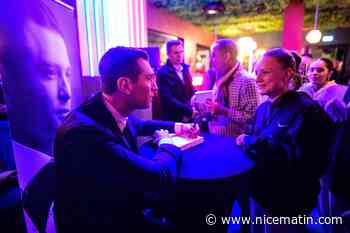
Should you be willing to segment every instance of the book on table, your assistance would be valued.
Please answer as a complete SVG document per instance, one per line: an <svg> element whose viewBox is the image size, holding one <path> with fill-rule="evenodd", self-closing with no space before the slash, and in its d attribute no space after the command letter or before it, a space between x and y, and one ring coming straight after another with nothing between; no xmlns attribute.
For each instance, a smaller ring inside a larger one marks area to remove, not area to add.
<svg viewBox="0 0 350 233"><path fill-rule="evenodd" d="M200 144L204 142L204 138L202 136L198 136L195 138L191 138L182 136L178 136L175 134L171 134L171 137L173 141L173 144L181 149L181 151L183 151L191 148Z"/></svg>

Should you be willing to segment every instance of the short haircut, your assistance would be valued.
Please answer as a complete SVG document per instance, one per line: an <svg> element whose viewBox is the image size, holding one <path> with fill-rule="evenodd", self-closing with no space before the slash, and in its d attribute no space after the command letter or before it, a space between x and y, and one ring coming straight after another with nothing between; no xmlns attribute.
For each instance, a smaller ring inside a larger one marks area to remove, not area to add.
<svg viewBox="0 0 350 233"><path fill-rule="evenodd" d="M141 73L138 62L139 59L144 59L148 61L148 57L147 53L142 50L134 48L124 47L116 47L108 50L102 57L99 64L99 72L101 76L102 86L102 91L107 94L111 94L115 92L117 88L116 81L121 77L127 77L136 83L138 75Z"/></svg>
<svg viewBox="0 0 350 233"><path fill-rule="evenodd" d="M231 54L233 58L236 58L237 56L238 51L237 50L237 46L235 42L233 40L229 39L220 39L216 41L215 41L213 45L212 44L212 48L214 47L218 49L220 52L229 53Z"/></svg>
<svg viewBox="0 0 350 233"><path fill-rule="evenodd" d="M172 47L175 46L179 46L179 45L183 46L183 44L181 40L169 40L168 42L167 40L166 47L167 54L169 54Z"/></svg>
<svg viewBox="0 0 350 233"><path fill-rule="evenodd" d="M272 48L274 49L270 49L264 53L263 57L271 57L275 58L278 62L278 63L282 65L283 68L291 68L294 72L296 69L295 61L294 59L292 54L291 56L291 53L284 49L280 48Z"/></svg>

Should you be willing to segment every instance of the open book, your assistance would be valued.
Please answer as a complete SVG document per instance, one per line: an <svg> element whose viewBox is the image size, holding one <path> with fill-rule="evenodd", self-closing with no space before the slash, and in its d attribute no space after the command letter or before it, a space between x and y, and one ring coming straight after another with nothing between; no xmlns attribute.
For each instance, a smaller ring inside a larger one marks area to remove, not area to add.
<svg viewBox="0 0 350 233"><path fill-rule="evenodd" d="M195 105L196 110L200 112L198 113L205 113L209 112L209 111L206 104L207 100L213 100L214 94L213 90L206 90L202 91L196 91L194 95L191 100L191 103L194 107Z"/></svg>
<svg viewBox="0 0 350 233"><path fill-rule="evenodd" d="M186 150L190 148L200 144L204 142L204 138L202 136L198 136L195 138L191 138L180 136L174 135L176 134L171 134L171 137L175 146L179 147L181 150L182 151Z"/></svg>
<svg viewBox="0 0 350 233"><path fill-rule="evenodd" d="M196 103L201 103L199 104L205 103L207 99L213 99L214 93L214 91L212 90L204 90L202 91L196 91L193 97L193 102Z"/></svg>

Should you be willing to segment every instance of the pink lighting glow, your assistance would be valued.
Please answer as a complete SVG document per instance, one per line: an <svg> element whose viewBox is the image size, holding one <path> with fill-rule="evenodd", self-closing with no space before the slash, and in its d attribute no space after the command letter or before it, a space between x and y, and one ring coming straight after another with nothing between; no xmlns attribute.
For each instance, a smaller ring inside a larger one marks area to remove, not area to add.
<svg viewBox="0 0 350 233"><path fill-rule="evenodd" d="M284 16L283 35L282 46L286 49L298 51L300 52L302 47L303 38L302 31L303 33L304 21L304 6L302 2L300 3L294 2L292 1L284 11Z"/></svg>

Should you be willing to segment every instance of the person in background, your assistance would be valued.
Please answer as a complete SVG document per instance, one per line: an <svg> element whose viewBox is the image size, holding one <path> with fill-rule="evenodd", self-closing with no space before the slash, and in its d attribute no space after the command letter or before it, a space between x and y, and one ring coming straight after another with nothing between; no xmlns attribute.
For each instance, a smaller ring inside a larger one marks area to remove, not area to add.
<svg viewBox="0 0 350 233"><path fill-rule="evenodd" d="M343 224L339 225L333 225L333 232L345 233L350 231L350 191L348 187L348 182L350 178L350 174L349 170L350 164L350 148L349 144L350 138L350 89L349 85L342 101L338 101L334 103L326 109L331 116L337 127L336 139L334 141L335 148L329 175L329 186L333 197L331 205L333 216L343 216Z"/></svg>
<svg viewBox="0 0 350 233"><path fill-rule="evenodd" d="M344 98L348 87L344 85L340 85L335 82L336 78L336 72L333 68L333 63L328 58L320 58L313 62L310 66L308 75L310 82L304 85L300 90L308 93L325 111L332 120L334 131L332 142L333 145L337 145L340 137L345 134L342 132L343 125L348 116L348 108L345 103ZM329 214L330 200L329 192L330 182L327 174L320 179L321 183L321 191L319 197L319 201L318 210L322 216ZM331 154L332 161L335 161L334 157L340 157ZM339 149L336 148L331 151L336 151Z"/></svg>
<svg viewBox="0 0 350 233"><path fill-rule="evenodd" d="M334 85L336 83L333 81L331 81L331 77L334 77L336 74L333 68L333 64L332 63L329 59L325 58L320 58L311 63L311 64L308 70L307 77L309 81L309 83L305 83L299 90L304 92L308 94L311 98L316 98L318 94L330 86Z"/></svg>
<svg viewBox="0 0 350 233"><path fill-rule="evenodd" d="M311 55L309 52L306 52L301 55L301 61L299 66L299 70L298 71L301 76L302 80L302 83L306 83L309 82L308 78L307 77L308 70L310 65L313 61L312 53Z"/></svg>
<svg viewBox="0 0 350 233"><path fill-rule="evenodd" d="M347 88L346 86L335 83L334 78L331 78L336 76L336 72L333 68L333 64L329 59L325 58L319 58L310 65L308 74L308 78L310 82L303 85L299 90L304 92L308 94L312 98L318 102L322 107L326 107L327 103L328 105L330 101L335 101L335 99L342 101L344 97Z"/></svg>
<svg viewBox="0 0 350 233"><path fill-rule="evenodd" d="M237 46L233 40L227 39L219 39L212 46L211 53L211 57L213 65L217 73L217 78L214 87L214 91L215 95L213 100L209 99L207 102L207 108L214 116L213 120L209 122L209 131L214 134L230 136L237 136L246 130L249 122L252 118L259 102L259 97L257 93L255 80L245 71L243 67L237 59L238 52L237 50Z"/></svg>
<svg viewBox="0 0 350 233"><path fill-rule="evenodd" d="M148 159L139 154L136 140L137 136L149 136L162 129L181 135L194 135L198 134L198 128L193 128L191 124L157 121L142 121L130 115L135 109L144 109L149 108L153 97L157 92L156 77L149 63L147 54L141 50L124 47L116 47L107 51L100 60L99 68L102 82L102 92L98 93L75 109L63 122L57 132L54 155L56 163L57 189L55 208L55 214L57 230L64 233L73 232L155 232L147 227L143 215L146 201L144 197L145 192L157 192L174 183L181 163L181 154L179 149L175 146L167 133L158 133L159 139L158 143L159 147L153 159Z"/></svg>
<svg viewBox="0 0 350 233"><path fill-rule="evenodd" d="M298 54L296 51L291 51L291 55L293 56L295 62L296 68L296 72L299 73L299 70L302 59Z"/></svg>
<svg viewBox="0 0 350 233"><path fill-rule="evenodd" d="M188 65L184 63L184 52L183 43L179 40L169 40L166 45L167 54L168 58L166 64L161 67L157 74L157 84L159 88L161 119L164 120L180 122L189 122L193 120L194 115L194 111L191 105L191 99L194 93L194 90L192 84L192 79Z"/></svg>
<svg viewBox="0 0 350 233"><path fill-rule="evenodd" d="M294 51L291 52L291 53L295 61L296 65L296 71L291 79L289 83L289 89L292 90L298 90L302 85L302 78L299 72L299 68L301 61L301 57Z"/></svg>
<svg viewBox="0 0 350 233"><path fill-rule="evenodd" d="M268 50L257 64L256 71L257 84L260 94L267 95L269 99L260 105L256 111L254 128L250 134L243 134L237 137L236 143L243 148L246 154L256 162L256 169L251 178L251 189L254 200L264 209L266 215L273 216L289 216L308 215L316 205L320 188L319 179L325 171L328 163L331 141L331 121L322 108L305 93L288 90L288 84L295 71L295 61L288 51L280 48ZM303 225L285 225L271 225L271 232L304 232Z"/></svg>

